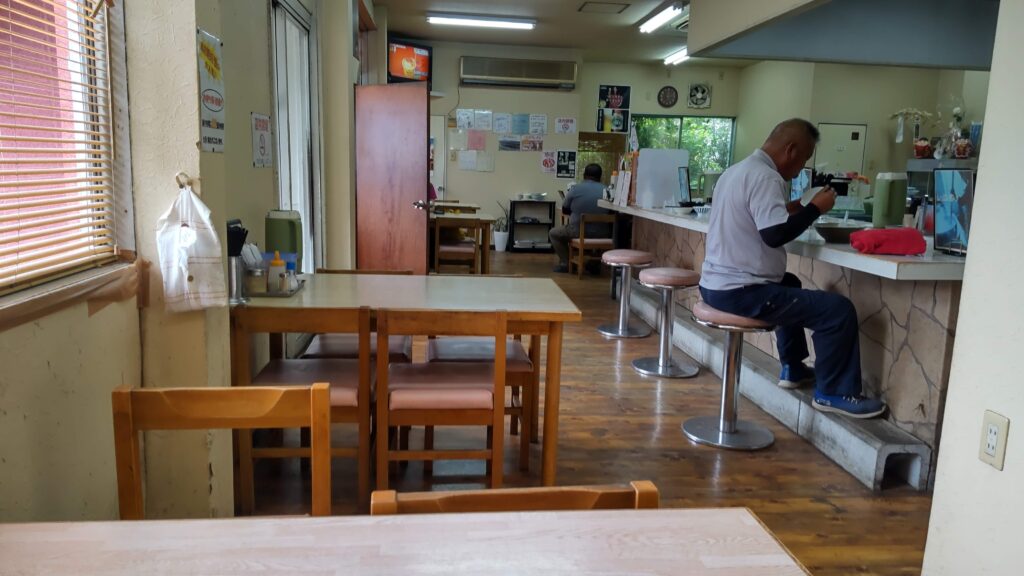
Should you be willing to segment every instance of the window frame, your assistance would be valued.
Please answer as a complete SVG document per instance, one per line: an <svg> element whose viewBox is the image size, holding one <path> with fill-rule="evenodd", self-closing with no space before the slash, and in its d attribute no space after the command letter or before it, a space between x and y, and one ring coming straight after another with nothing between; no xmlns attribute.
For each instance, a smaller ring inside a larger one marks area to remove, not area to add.
<svg viewBox="0 0 1024 576"><path fill-rule="evenodd" d="M728 157L725 163L726 168L732 164L733 160L736 136L737 120L737 116L715 115L696 115L652 114L637 113L633 115L633 122L640 118L673 119L679 119L679 130L677 134L676 141L677 145L675 149L682 149L682 140L685 123L687 119L714 119L729 120L731 124L730 136L728 146ZM690 173L691 182L695 179L695 175Z"/></svg>

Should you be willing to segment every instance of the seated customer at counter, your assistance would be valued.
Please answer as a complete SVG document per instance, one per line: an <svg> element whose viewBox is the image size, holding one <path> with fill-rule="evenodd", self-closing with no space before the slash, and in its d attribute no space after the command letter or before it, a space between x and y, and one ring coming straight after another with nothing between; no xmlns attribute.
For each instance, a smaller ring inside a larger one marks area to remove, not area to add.
<svg viewBox="0 0 1024 576"><path fill-rule="evenodd" d="M563 201L562 213L570 216L568 224L564 226L553 227L549 232L549 238L559 260L558 265L554 268L554 272L568 272L568 254L570 239L579 237L579 227L582 214L607 214L606 210L598 207L598 201L604 197L604 186L601 182L602 172L601 166L597 164L589 164L583 171L583 181L574 185ZM606 224L588 224L586 232L588 237L607 237L609 234Z"/></svg>
<svg viewBox="0 0 1024 576"><path fill-rule="evenodd" d="M855 308L849 299L836 293L802 289L800 279L786 271L787 254L783 246L803 233L820 215L829 211L835 203L835 192L826 188L817 193L806 207L797 202L786 203L788 182L797 175L814 153L820 132L810 123L801 119L790 119L776 126L762 147L747 158L726 170L718 181L712 206L700 287L703 299L711 306L725 312L769 322L776 326L777 344L782 365L779 386L792 389L816 380L813 406L818 410L843 414L857 418L869 418L882 414L887 406L879 400L862 395L858 321ZM804 328L812 329L816 355L813 373L803 362L809 357Z"/></svg>

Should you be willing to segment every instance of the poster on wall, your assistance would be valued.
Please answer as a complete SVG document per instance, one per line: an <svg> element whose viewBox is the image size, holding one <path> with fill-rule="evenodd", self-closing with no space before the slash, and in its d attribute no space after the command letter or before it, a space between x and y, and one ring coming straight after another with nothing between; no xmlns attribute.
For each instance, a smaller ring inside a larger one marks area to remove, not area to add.
<svg viewBox="0 0 1024 576"><path fill-rule="evenodd" d="M543 135L547 134L547 126L548 118L546 114L529 114L529 134L534 135Z"/></svg>
<svg viewBox="0 0 1024 576"><path fill-rule="evenodd" d="M598 112L596 131L601 132L607 132L624 133L628 131L629 127L629 118L630 114L629 110L623 109L600 108Z"/></svg>
<svg viewBox="0 0 1024 576"><path fill-rule="evenodd" d="M571 134L576 132L576 117L557 117L555 120L555 134Z"/></svg>
<svg viewBox="0 0 1024 576"><path fill-rule="evenodd" d="M486 132L479 130L469 130L467 134L467 145L465 149L482 151L486 149Z"/></svg>
<svg viewBox="0 0 1024 576"><path fill-rule="evenodd" d="M272 167L272 153L270 116L251 112L251 119L253 166L257 168Z"/></svg>
<svg viewBox="0 0 1024 576"><path fill-rule="evenodd" d="M625 109L630 109L630 87L617 85L599 85L599 99L598 108Z"/></svg>
<svg viewBox="0 0 1024 576"><path fill-rule="evenodd" d="M495 133L500 134L507 134L511 132L512 124L512 115L508 113L494 113L492 117L492 128Z"/></svg>
<svg viewBox="0 0 1024 576"><path fill-rule="evenodd" d="M495 163L495 159L493 154L485 152L477 152L476 163L476 170L479 172L494 172Z"/></svg>
<svg viewBox="0 0 1024 576"><path fill-rule="evenodd" d="M457 109L456 114L457 128L460 130L468 130L474 128L475 111L471 109Z"/></svg>
<svg viewBox="0 0 1024 576"><path fill-rule="evenodd" d="M197 52L199 64L200 119L201 150L208 152L223 152L225 143L225 98L223 73L222 44L218 38L200 29L197 29Z"/></svg>
<svg viewBox="0 0 1024 576"><path fill-rule="evenodd" d="M577 152L574 150L558 150L556 158L556 178L565 178L576 179L576 164Z"/></svg>
<svg viewBox="0 0 1024 576"><path fill-rule="evenodd" d="M544 142L543 137L527 135L522 137L520 150L525 152L536 151L543 151L543 144Z"/></svg>
<svg viewBox="0 0 1024 576"><path fill-rule="evenodd" d="M524 135L529 133L530 121L530 114L516 114L512 116L511 134L519 136Z"/></svg>
<svg viewBox="0 0 1024 576"><path fill-rule="evenodd" d="M520 137L510 136L512 137L503 137L498 139L498 150L507 152L516 151L520 151L521 147L521 142Z"/></svg>
<svg viewBox="0 0 1024 576"><path fill-rule="evenodd" d="M458 169L466 171L477 171L477 158L478 152L474 150L462 150L458 152Z"/></svg>
<svg viewBox="0 0 1024 576"><path fill-rule="evenodd" d="M448 132L448 136L447 140L448 144L448 149L452 151L464 150L468 148L468 130L450 129Z"/></svg>
<svg viewBox="0 0 1024 576"><path fill-rule="evenodd" d="M552 151L544 151L541 156L541 171L545 174L555 174L556 162L556 153Z"/></svg>
<svg viewBox="0 0 1024 576"><path fill-rule="evenodd" d="M486 131L492 131L492 126L493 114L491 110L474 110L474 123L473 127L475 130Z"/></svg>

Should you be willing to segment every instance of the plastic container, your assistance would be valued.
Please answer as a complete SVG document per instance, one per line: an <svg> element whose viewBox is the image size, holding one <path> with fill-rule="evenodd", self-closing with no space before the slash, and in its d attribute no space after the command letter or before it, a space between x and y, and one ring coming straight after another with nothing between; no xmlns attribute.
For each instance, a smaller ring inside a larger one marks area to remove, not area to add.
<svg viewBox="0 0 1024 576"><path fill-rule="evenodd" d="M246 295L251 296L266 294L268 289L267 282L267 271L263 268L248 268L246 276Z"/></svg>
<svg viewBox="0 0 1024 576"><path fill-rule="evenodd" d="M286 270L286 263L281 258L279 250L274 252L274 257L270 262L268 270L268 292L276 293L288 291L287 282L282 286L281 280L285 278Z"/></svg>
<svg viewBox="0 0 1024 576"><path fill-rule="evenodd" d="M907 200L907 177L905 173L879 173L876 179L872 210L872 223L875 228L884 228L888 226L901 226L903 221L903 216L906 212Z"/></svg>

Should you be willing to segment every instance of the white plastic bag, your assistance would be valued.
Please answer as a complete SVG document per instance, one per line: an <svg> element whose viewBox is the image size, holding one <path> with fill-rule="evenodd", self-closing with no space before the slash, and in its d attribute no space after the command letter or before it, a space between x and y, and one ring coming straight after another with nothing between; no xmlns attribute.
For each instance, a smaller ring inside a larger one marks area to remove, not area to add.
<svg viewBox="0 0 1024 576"><path fill-rule="evenodd" d="M228 305L221 247L218 236L210 218L210 210L188 186L183 186L176 200L169 209L158 221L156 241L163 282L166 309L171 312L181 312Z"/></svg>

